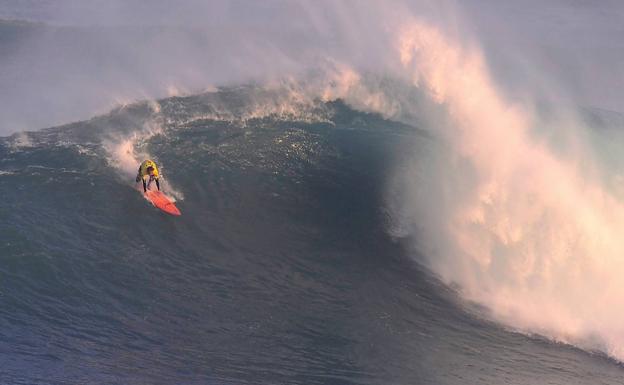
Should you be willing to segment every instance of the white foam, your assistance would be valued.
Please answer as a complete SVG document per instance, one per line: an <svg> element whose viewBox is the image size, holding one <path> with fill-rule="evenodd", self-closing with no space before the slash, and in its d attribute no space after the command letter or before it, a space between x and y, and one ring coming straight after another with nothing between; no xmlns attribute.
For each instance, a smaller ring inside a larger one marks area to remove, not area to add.
<svg viewBox="0 0 624 385"><path fill-rule="evenodd" d="M157 164L162 177L160 178L161 189L176 200L183 200L184 196L181 191L177 190L166 178L162 171L166 169L166 165L159 162L157 154L151 154L145 150L144 144L153 136L165 133L159 123L153 121L149 121L143 126L142 130L135 132L128 136L110 136L102 142L104 148L107 153L107 162L117 171L120 178L127 181L134 186L135 180L139 166L145 159L153 159Z"/></svg>
<svg viewBox="0 0 624 385"><path fill-rule="evenodd" d="M464 46L428 25L415 20L398 33L396 49L402 64L416 87L427 91L431 98L448 110L448 124L438 125L437 136L447 143L427 152L420 148L412 163L401 169L396 187L405 191L391 190L388 199L398 222L399 233L409 232L417 236L419 248L429 257L428 264L446 283L459 285L464 296L487 306L495 318L520 330L542 334L558 340L601 349L619 359L624 359L624 286L620 284L624 271L624 200L605 185L599 174L600 165L586 144L579 140L581 123L571 115L559 121L560 127L549 127L559 137L557 150L535 135L534 126L542 124L531 110L505 100L498 92L479 48Z"/></svg>

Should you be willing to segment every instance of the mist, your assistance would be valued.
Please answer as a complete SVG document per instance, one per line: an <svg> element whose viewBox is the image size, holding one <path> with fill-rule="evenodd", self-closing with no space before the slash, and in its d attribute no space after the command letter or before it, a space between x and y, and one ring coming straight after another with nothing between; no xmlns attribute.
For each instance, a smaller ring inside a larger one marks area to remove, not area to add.
<svg viewBox="0 0 624 385"><path fill-rule="evenodd" d="M103 113L117 105L139 100L202 92L215 87L266 81L286 76L297 76L324 66L327 60L361 64L372 69L385 60L380 48L385 45L378 26L369 23L375 18L374 9L346 4L275 1L259 3L251 2L182 2L174 7L168 2L146 2L132 1L90 2L62 1L35 3L12 2L0 4L0 18L7 20L24 19L29 22L4 21L0 23L0 48L3 52L0 59L0 133L5 134L57 125Z"/></svg>
<svg viewBox="0 0 624 385"><path fill-rule="evenodd" d="M487 57L487 63L499 86L511 97L528 99L545 98L619 111L624 83L621 25L622 6L615 2L568 2L562 1L521 3L488 1L451 2L399 1L382 4L375 2L338 2L270 1L261 3L244 1L185 1L174 4L164 1L63 1L34 2L5 1L0 6L0 53L0 133L5 134L57 125L103 113L118 105L138 100L201 92L216 86L234 85L315 71L329 60L342 63L358 70L397 75L391 46L393 32L409 15L424 20L465 43L479 45Z"/></svg>

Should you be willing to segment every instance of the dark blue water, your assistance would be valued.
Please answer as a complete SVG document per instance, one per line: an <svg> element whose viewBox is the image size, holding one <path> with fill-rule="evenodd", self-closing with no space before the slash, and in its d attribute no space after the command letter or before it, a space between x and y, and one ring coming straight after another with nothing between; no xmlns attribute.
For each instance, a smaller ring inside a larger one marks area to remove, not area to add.
<svg viewBox="0 0 624 385"><path fill-rule="evenodd" d="M431 140L418 129L352 110L340 102L319 103L304 115L287 117L273 114L243 120L215 118L215 111L229 111L232 116L243 116L255 91L244 88L205 95L160 101L158 109L140 103L88 121L2 139L0 151L0 384L621 384L624 368L606 357L510 331L481 318L477 309L461 300L420 265L421 256L408 247L408 240L391 238L386 231L390 219L383 204L388 179L401 159ZM183 194L177 204L184 215L173 218L150 206L132 186L133 180L116 166L106 142L135 133L134 149L150 154L159 164L169 188ZM159 134L147 135L145 122L162 126Z"/></svg>

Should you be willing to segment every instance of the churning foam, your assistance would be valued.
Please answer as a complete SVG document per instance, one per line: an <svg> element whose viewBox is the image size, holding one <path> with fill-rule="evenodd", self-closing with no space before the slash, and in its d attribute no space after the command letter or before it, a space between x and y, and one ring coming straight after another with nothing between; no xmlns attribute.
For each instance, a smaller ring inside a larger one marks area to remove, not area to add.
<svg viewBox="0 0 624 385"><path fill-rule="evenodd" d="M149 120L143 125L143 129L128 135L109 136L107 139L103 140L103 146L107 154L107 162L118 172L118 176L129 184L134 183L138 168L143 160L148 159L158 160L158 158L153 156L146 149L144 145L150 138L156 135L164 134L162 127L157 121ZM174 198L174 201L184 199L183 194L178 190L168 181L164 176L161 181L161 188L170 196ZM161 171L167 165L159 164ZM153 108L154 112L158 112L159 110Z"/></svg>
<svg viewBox="0 0 624 385"><path fill-rule="evenodd" d="M439 133L449 145L450 156L416 160L408 174L413 180L402 186L412 186L398 207L420 217L412 221L425 226L418 243L426 247L431 268L449 283L458 283L465 296L488 306L496 319L523 330L541 333L559 340L574 343L593 341L593 348L600 347L619 359L624 359L624 326L621 321L624 314L624 204L605 187L591 167L578 166L597 163L586 156L589 152L575 150L576 157L564 157L531 134L532 126L539 123L528 111L505 100L497 90L480 51L452 41L435 28L415 21L400 31L396 47L401 64L415 86L427 91L431 98L447 109L449 122ZM424 167L437 167L428 179L422 172L422 162L436 162ZM567 134L576 135L572 128Z"/></svg>

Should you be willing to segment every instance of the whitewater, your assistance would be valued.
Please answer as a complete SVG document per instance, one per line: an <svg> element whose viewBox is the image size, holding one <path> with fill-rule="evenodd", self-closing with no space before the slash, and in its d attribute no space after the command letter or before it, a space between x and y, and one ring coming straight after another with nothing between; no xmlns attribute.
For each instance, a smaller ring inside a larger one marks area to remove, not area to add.
<svg viewBox="0 0 624 385"><path fill-rule="evenodd" d="M265 55L277 55L275 73L234 77L215 86L188 66L183 76L131 95L128 102L108 99L109 89L77 110L38 111L32 115L7 112L0 145L0 382L17 384L128 383L243 384L466 384L558 384L621 383L624 348L623 305L624 242L619 235L624 229L624 159L620 154L624 115L573 97L566 85L533 68L530 73L549 85L547 92L517 85L522 76L510 80L495 56L496 38L479 42L479 30L467 34L463 22L442 23L440 14L400 3L392 10L368 2L369 10L359 9L344 33L351 52L338 42L318 56L318 46L296 59L264 41ZM137 166L145 158L156 160L163 176L163 188L184 214L171 218L150 206L133 184ZM13 21L0 23L2 36L48 33L64 40L74 30ZM375 20L372 44L384 59L357 56L361 47L351 41L361 21ZM322 31L337 22L310 5L311 23ZM34 130L5 129L44 122L54 127ZM314 65L300 64L315 56ZM188 33L175 30L176 39Z"/></svg>

